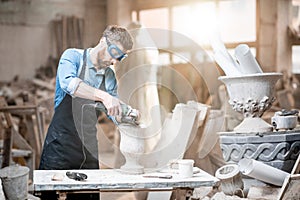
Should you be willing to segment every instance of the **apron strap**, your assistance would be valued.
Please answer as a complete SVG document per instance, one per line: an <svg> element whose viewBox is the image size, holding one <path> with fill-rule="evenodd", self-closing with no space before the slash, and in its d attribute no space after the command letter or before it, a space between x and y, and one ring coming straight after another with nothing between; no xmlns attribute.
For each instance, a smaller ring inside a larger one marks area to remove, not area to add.
<svg viewBox="0 0 300 200"><path fill-rule="evenodd" d="M87 49L85 49L83 55L83 63L81 71L79 77L80 78L83 80L84 80L85 73L86 67L86 62L87 58L86 53L87 55Z"/></svg>
<svg viewBox="0 0 300 200"><path fill-rule="evenodd" d="M87 49L85 49L83 55L83 63L79 77L80 78L83 80L84 80L85 76L86 67L87 63ZM105 82L105 75L104 73L102 82L99 88L100 89L103 91L106 91Z"/></svg>
<svg viewBox="0 0 300 200"><path fill-rule="evenodd" d="M105 73L103 76L103 79L99 89L103 91L106 91L105 82Z"/></svg>

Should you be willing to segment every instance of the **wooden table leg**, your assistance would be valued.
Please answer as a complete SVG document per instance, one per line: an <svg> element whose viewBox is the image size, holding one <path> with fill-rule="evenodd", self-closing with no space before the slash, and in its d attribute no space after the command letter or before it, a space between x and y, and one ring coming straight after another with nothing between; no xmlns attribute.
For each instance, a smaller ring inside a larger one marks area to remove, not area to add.
<svg viewBox="0 0 300 200"><path fill-rule="evenodd" d="M190 198L193 194L193 188L178 188L175 190L175 199L178 200L189 200ZM173 199L174 199L174 198L170 198Z"/></svg>
<svg viewBox="0 0 300 200"><path fill-rule="evenodd" d="M58 195L58 200L66 200L67 198L67 194L68 193L64 192L57 191Z"/></svg>

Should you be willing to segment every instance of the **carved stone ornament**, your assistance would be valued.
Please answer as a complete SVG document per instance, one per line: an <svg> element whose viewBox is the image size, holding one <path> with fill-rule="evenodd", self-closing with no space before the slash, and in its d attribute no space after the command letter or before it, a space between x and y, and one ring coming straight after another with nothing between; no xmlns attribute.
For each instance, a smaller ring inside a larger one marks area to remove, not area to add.
<svg viewBox="0 0 300 200"><path fill-rule="evenodd" d="M261 117L265 111L269 109L274 101L275 101L275 97L272 97L270 98L266 96L265 96L260 100L255 100L251 98L249 98L245 101L240 101L236 99L230 100L229 99L229 103L235 111L243 114L245 118L246 117Z"/></svg>
<svg viewBox="0 0 300 200"><path fill-rule="evenodd" d="M273 127L262 119L260 118L266 110L270 108L275 99L274 91L276 82L282 77L282 73L258 73L254 74L250 74L238 76L222 76L218 79L223 82L226 86L229 97L229 103L235 111L242 113L244 115L244 119L237 127L233 128L236 133L254 133L272 131Z"/></svg>
<svg viewBox="0 0 300 200"><path fill-rule="evenodd" d="M220 135L220 146L222 150L224 159L227 162L231 163L235 163L239 162L243 158L249 158L260 161L287 172L291 171L297 159L300 152L300 137L299 130L294 130L292 131L287 131L271 132L267 133L262 136L256 135L243 135L245 134L237 135L229 132Z"/></svg>

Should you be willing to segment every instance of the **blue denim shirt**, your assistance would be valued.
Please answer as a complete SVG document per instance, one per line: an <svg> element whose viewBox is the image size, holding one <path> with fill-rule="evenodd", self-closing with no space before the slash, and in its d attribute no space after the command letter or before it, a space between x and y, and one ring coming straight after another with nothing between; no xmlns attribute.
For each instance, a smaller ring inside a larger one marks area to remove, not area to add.
<svg viewBox="0 0 300 200"><path fill-rule="evenodd" d="M85 73L85 81L78 78L80 74L83 62L83 55L84 49L78 49L72 48L74 49L69 49L65 50L60 59L57 71L56 82L56 87L54 103L55 110L62 101L66 94L73 96L80 82L83 81L87 84L95 88L99 88L102 82L105 73L105 87L107 92L111 95L117 97L117 83L114 71L109 67L104 70L97 70L91 62L89 54L90 49L88 49L87 56L87 69Z"/></svg>

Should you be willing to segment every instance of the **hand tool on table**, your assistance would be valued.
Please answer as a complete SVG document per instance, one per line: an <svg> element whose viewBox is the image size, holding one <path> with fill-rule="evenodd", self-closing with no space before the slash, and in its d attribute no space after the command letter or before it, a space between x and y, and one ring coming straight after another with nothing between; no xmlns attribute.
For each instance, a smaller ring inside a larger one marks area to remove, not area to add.
<svg viewBox="0 0 300 200"><path fill-rule="evenodd" d="M296 115L296 117L299 113L299 110L294 110L296 109L292 110L287 110L283 109L282 111L279 111L274 114L281 116L285 116Z"/></svg>
<svg viewBox="0 0 300 200"><path fill-rule="evenodd" d="M73 179L77 181L85 181L83 180L87 179L87 175L83 173L75 172L73 172L67 171L66 174L68 178Z"/></svg>
<svg viewBox="0 0 300 200"><path fill-rule="evenodd" d="M171 179L172 177L172 175L143 175L144 178L158 178L167 179Z"/></svg>

